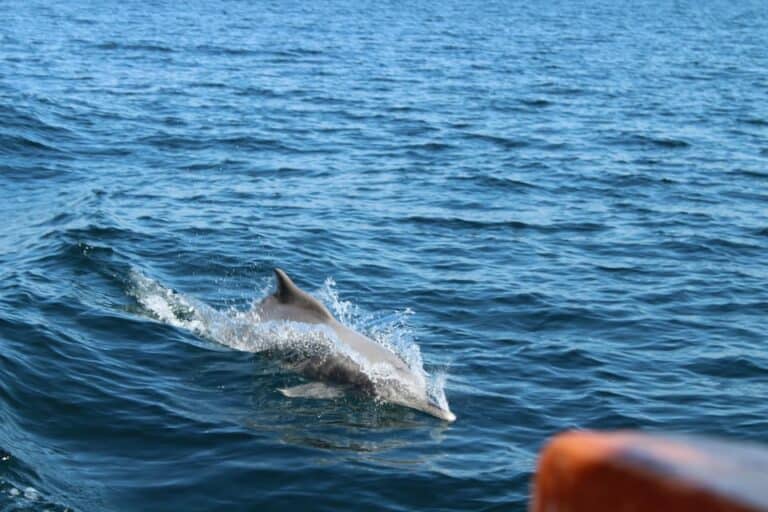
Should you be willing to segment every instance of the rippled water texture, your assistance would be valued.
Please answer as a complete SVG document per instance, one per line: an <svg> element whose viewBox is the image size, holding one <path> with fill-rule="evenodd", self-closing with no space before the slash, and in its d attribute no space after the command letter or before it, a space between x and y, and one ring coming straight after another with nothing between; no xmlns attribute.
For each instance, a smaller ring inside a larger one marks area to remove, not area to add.
<svg viewBox="0 0 768 512"><path fill-rule="evenodd" d="M537 449L554 432L573 427L661 429L768 442L768 7L762 2L0 2L0 510L524 510ZM443 389L458 421L448 424L411 410L353 397L326 400L288 399L276 389L301 383L264 357L235 343L235 349L219 341L239 338L232 320L269 292L272 266L281 266L304 288L317 293L348 322L422 360L435 389ZM178 301L194 304L233 338L210 338ZM151 282L156 297L136 292Z"/></svg>

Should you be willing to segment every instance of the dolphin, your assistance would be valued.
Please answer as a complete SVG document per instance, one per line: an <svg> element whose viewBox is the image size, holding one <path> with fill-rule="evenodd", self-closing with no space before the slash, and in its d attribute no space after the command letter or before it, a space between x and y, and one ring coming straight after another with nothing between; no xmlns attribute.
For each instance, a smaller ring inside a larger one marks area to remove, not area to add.
<svg viewBox="0 0 768 512"><path fill-rule="evenodd" d="M431 400L427 392L425 378L413 372L397 354L336 320L322 303L296 286L289 276L281 269L275 267L276 291L261 301L253 310L260 321L284 321L316 325L329 329L341 346L326 352L294 356L287 367L314 382L280 390L286 397L333 398L339 396L348 389L362 392L379 400L417 410L449 422L455 421L456 417L447 407L442 407Z"/></svg>

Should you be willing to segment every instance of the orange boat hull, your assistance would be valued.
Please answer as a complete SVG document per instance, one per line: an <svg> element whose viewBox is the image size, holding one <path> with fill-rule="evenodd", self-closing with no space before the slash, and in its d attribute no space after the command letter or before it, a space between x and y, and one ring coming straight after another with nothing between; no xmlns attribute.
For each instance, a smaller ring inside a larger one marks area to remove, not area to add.
<svg viewBox="0 0 768 512"><path fill-rule="evenodd" d="M653 511L689 512L768 512L768 451L759 446L697 438L664 437L631 432L598 432L576 431L561 434L552 439L542 452L535 476L531 512L630 512Z"/></svg>

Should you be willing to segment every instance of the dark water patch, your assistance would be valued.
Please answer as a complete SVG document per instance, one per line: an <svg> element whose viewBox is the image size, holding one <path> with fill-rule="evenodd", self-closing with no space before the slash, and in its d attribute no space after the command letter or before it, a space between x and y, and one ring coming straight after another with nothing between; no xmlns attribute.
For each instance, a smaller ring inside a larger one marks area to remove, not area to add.
<svg viewBox="0 0 768 512"><path fill-rule="evenodd" d="M521 221L483 221L466 219L455 217L451 218L437 217L411 216L405 218L402 222L412 223L418 225L423 225L451 229L457 228L462 229L497 229L501 228L522 229L529 229L533 226Z"/></svg>
<svg viewBox="0 0 768 512"><path fill-rule="evenodd" d="M397 121L398 126L394 130L395 134L411 137L425 136L439 131L437 127L430 126L427 122Z"/></svg>
<svg viewBox="0 0 768 512"><path fill-rule="evenodd" d="M609 183L616 190L620 190L626 187L649 188L654 188L660 185L671 185L672 183L664 181L657 176L645 173L623 173L621 174L606 174L601 180Z"/></svg>
<svg viewBox="0 0 768 512"><path fill-rule="evenodd" d="M702 239L701 243L715 250L720 250L726 253L737 255L752 251L759 251L765 249L760 245L751 243L746 240L739 240L732 238L713 237L708 239Z"/></svg>
<svg viewBox="0 0 768 512"><path fill-rule="evenodd" d="M31 137L27 137L19 135L8 135L0 134L0 155L9 156L41 157L50 156L58 158L69 158L68 152L64 150Z"/></svg>
<svg viewBox="0 0 768 512"><path fill-rule="evenodd" d="M511 114L516 114L523 113L527 112L530 107L528 107L517 102L496 100L492 100L490 103L490 107L495 111L500 113ZM472 125L465 125L460 128L465 128Z"/></svg>
<svg viewBox="0 0 768 512"><path fill-rule="evenodd" d="M259 54L255 51L250 49L238 47L226 47L214 45L209 45L200 45L195 47L195 50L202 53L207 53L216 55L235 56L250 56Z"/></svg>
<svg viewBox="0 0 768 512"><path fill-rule="evenodd" d="M541 108L548 107L554 105L553 101L541 98L532 98L528 99L520 99L519 102L523 105L531 107Z"/></svg>
<svg viewBox="0 0 768 512"><path fill-rule="evenodd" d="M729 198L736 199L740 201L749 200L757 204L765 204L768 200L768 190L765 191L758 189L746 190L727 190L723 192L724 196Z"/></svg>
<svg viewBox="0 0 768 512"><path fill-rule="evenodd" d="M569 348L558 350L549 350L548 363L553 366L565 369L573 369L585 371L591 368L601 367L604 363L587 352L581 349L575 348Z"/></svg>
<svg viewBox="0 0 768 512"><path fill-rule="evenodd" d="M653 136L641 134L631 134L628 133L606 138L606 142L612 145L625 146L632 146L650 148L675 149L682 149L691 147L690 143L684 140L670 137Z"/></svg>
<svg viewBox="0 0 768 512"><path fill-rule="evenodd" d="M393 113L404 113L402 114L409 113L422 112L422 110L415 107L416 106L400 105L394 106L388 106L386 110Z"/></svg>
<svg viewBox="0 0 768 512"><path fill-rule="evenodd" d="M686 364L686 368L691 371L696 373L723 379L739 379L764 378L768 377L768 366L761 365L759 360L742 356L723 356L714 358L698 358L696 361Z"/></svg>
<svg viewBox="0 0 768 512"><path fill-rule="evenodd" d="M476 133L465 132L460 134L461 138L471 141L476 141L488 143L508 150L511 149L515 149L527 147L530 143L528 141L518 140L500 136Z"/></svg>
<svg viewBox="0 0 768 512"><path fill-rule="evenodd" d="M693 255L716 254L717 250L714 244L706 242L690 240L664 240L658 244L659 249L671 251L674 253L682 255Z"/></svg>
<svg viewBox="0 0 768 512"><path fill-rule="evenodd" d="M540 89L547 94L566 97L576 97L590 92L584 88L564 85L554 82L548 81L535 85Z"/></svg>
<svg viewBox="0 0 768 512"><path fill-rule="evenodd" d="M404 149L415 151L422 151L431 153L435 153L447 151L455 148L455 146L446 143L438 142L425 142L418 144L410 144L404 147Z"/></svg>
<svg viewBox="0 0 768 512"><path fill-rule="evenodd" d="M740 119L741 122L750 125L755 126L764 127L768 126L768 119L761 118L755 117L744 118Z"/></svg>
<svg viewBox="0 0 768 512"><path fill-rule="evenodd" d="M78 17L74 17L76 18L71 18L71 21L76 24L81 25L87 26L96 25L98 22L95 20L90 18Z"/></svg>
<svg viewBox="0 0 768 512"><path fill-rule="evenodd" d="M318 56L326 54L326 50L315 48L294 47L296 48L283 49L280 53L281 55L286 56L300 57L305 56Z"/></svg>
<svg viewBox="0 0 768 512"><path fill-rule="evenodd" d="M108 41L106 42L98 43L93 46L96 49L106 51L125 51L139 53L172 53L176 50L169 46L147 41L127 42Z"/></svg>
<svg viewBox="0 0 768 512"><path fill-rule="evenodd" d="M222 146L234 149L265 150L276 150L285 149L285 146L280 141L273 139L240 136L214 139L208 138L194 138L174 135L167 133L159 133L159 134L143 137L135 142L139 144L146 144L160 149L200 151Z"/></svg>
<svg viewBox="0 0 768 512"><path fill-rule="evenodd" d="M762 172L758 170L752 169L746 169L740 168L733 170L734 174L741 175L752 178L764 179L768 178L768 172Z"/></svg>
<svg viewBox="0 0 768 512"><path fill-rule="evenodd" d="M59 212L46 219L35 224L35 227L47 227L64 225L70 222L75 221L78 217L72 212Z"/></svg>
<svg viewBox="0 0 768 512"><path fill-rule="evenodd" d="M275 176L280 178L293 177L309 176L328 175L323 171L319 171L311 169L305 169L283 166L273 170L269 170L259 171L259 175Z"/></svg>
<svg viewBox="0 0 768 512"><path fill-rule="evenodd" d="M281 59L286 58L316 57L326 54L324 50L313 48L286 48L282 49L264 48L254 49L237 46L231 46L209 45L207 44L194 47L197 52L215 55L220 55L232 57L244 57L275 58Z"/></svg>
<svg viewBox="0 0 768 512"><path fill-rule="evenodd" d="M480 175L469 175L453 176L449 179L464 183L470 183L479 185L495 191L513 190L516 191L525 191L530 188L536 188L539 186L520 180L511 178L492 176L482 174Z"/></svg>
<svg viewBox="0 0 768 512"><path fill-rule="evenodd" d="M225 159L208 162L196 162L180 161L178 164L178 168L182 170L195 172L199 171L224 170L231 171L243 169L248 166L248 162L244 160L237 160L229 158L223 158Z"/></svg>
<svg viewBox="0 0 768 512"><path fill-rule="evenodd" d="M207 89L230 89L231 85L219 82L210 82L204 81L202 82L192 82L188 84L191 87Z"/></svg>
<svg viewBox="0 0 768 512"><path fill-rule="evenodd" d="M2 43L10 45L19 44L20 42L19 40L15 38L8 34L3 34L2 37Z"/></svg>
<svg viewBox="0 0 768 512"><path fill-rule="evenodd" d="M23 168L32 159L68 160L72 158L71 150L80 149L80 139L70 130L44 122L34 114L12 108L0 108L0 154L13 159L5 162L9 167L17 163Z"/></svg>
<svg viewBox="0 0 768 512"><path fill-rule="evenodd" d="M546 233L563 232L596 232L608 229L605 225L590 222L558 223L546 225L533 224L515 220L501 220L487 221L468 219L457 217L440 217L410 216L401 220L401 222L451 229L498 230L498 229L529 230Z"/></svg>
<svg viewBox="0 0 768 512"><path fill-rule="evenodd" d="M171 127L182 127L186 125L186 121L178 117L174 116L165 116L162 121L164 125Z"/></svg>
<svg viewBox="0 0 768 512"><path fill-rule="evenodd" d="M647 166L655 166L663 163L663 160L649 156L645 155L637 158L633 161L635 164Z"/></svg>
<svg viewBox="0 0 768 512"><path fill-rule="evenodd" d="M706 299L703 296L695 306L690 307L690 312L704 316L728 314L751 315L759 316L768 313L768 301L745 302L741 302ZM746 326L733 325L726 327L735 331L739 331L740 337L747 339L757 337L756 333L752 331Z"/></svg>
<svg viewBox="0 0 768 512"><path fill-rule="evenodd" d="M643 268L639 266L617 265L612 265L598 264L594 266L597 270L611 274L614 274L622 276L633 275L650 275L648 276L656 275L656 272L648 268Z"/></svg>

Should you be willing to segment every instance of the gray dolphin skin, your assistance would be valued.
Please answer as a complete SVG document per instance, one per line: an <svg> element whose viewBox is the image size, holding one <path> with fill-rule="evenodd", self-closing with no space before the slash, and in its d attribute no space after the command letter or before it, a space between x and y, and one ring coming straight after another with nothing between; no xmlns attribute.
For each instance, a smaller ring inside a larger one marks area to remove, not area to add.
<svg viewBox="0 0 768 512"><path fill-rule="evenodd" d="M280 390L285 396L292 397L332 398L341 395L344 389L353 389L375 397L379 400L415 409L449 422L455 421L456 417L451 411L434 403L428 396L425 379L414 373L398 355L372 340L337 321L324 305L307 293L297 287L287 274L281 269L274 269L277 286L276 292L266 298L254 309L260 321L286 321L325 326L332 331L345 350L337 350L297 358L289 364L290 369L315 382L287 389ZM372 367L380 371L371 372Z"/></svg>

